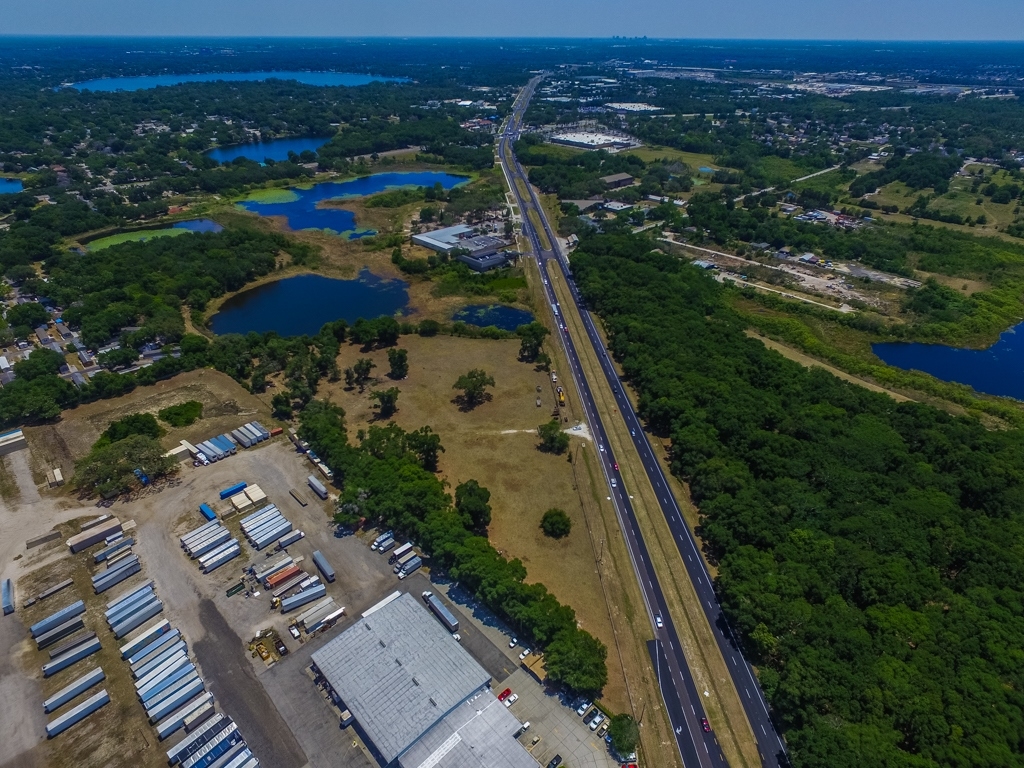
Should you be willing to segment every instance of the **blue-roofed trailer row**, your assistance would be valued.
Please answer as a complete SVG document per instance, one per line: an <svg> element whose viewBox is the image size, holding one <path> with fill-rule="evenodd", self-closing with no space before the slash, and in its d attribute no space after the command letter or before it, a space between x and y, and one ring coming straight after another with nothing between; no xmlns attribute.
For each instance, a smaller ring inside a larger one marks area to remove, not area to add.
<svg viewBox="0 0 1024 768"><path fill-rule="evenodd" d="M226 727L233 721L224 714L217 713L187 737L167 751L167 758L170 765L175 765L190 757L213 739Z"/></svg>
<svg viewBox="0 0 1024 768"><path fill-rule="evenodd" d="M286 613L319 598L323 597L326 593L326 586L323 584L317 584L294 595L283 600L281 604L281 613Z"/></svg>
<svg viewBox="0 0 1024 768"><path fill-rule="evenodd" d="M130 668L133 679L141 680L158 669L164 664L182 653L187 653L187 643L179 637L172 638L168 645L161 648L148 656L143 658Z"/></svg>
<svg viewBox="0 0 1024 768"><path fill-rule="evenodd" d="M156 639L171 630L170 622L164 619L145 629L140 635L121 646L120 651L122 659L127 659Z"/></svg>
<svg viewBox="0 0 1024 768"><path fill-rule="evenodd" d="M163 608L162 602L158 600L154 600L120 624L112 628L115 637L119 639L123 637L133 630L140 626L145 622L162 612Z"/></svg>
<svg viewBox="0 0 1024 768"><path fill-rule="evenodd" d="M203 567L203 572L208 574L235 558L239 556L241 551L240 547L236 544L235 546L219 555L216 559L210 562Z"/></svg>
<svg viewBox="0 0 1024 768"><path fill-rule="evenodd" d="M174 695L163 700L152 707L146 709L146 713L151 723L155 724L201 692L205 690L204 680L200 678L193 681L183 688L178 690Z"/></svg>
<svg viewBox="0 0 1024 768"><path fill-rule="evenodd" d="M94 563L99 563L107 560L125 548L133 546L135 542L133 538L124 538L108 546L98 552L94 556Z"/></svg>
<svg viewBox="0 0 1024 768"><path fill-rule="evenodd" d="M183 768L204 768L223 754L234 745L241 741L241 735L238 731L237 724L232 722L214 736L210 741L196 752L187 758L182 760L180 764Z"/></svg>
<svg viewBox="0 0 1024 768"><path fill-rule="evenodd" d="M75 680L54 694L43 702L43 711L48 714L54 711L105 679L105 674L101 668L96 668Z"/></svg>
<svg viewBox="0 0 1024 768"><path fill-rule="evenodd" d="M220 525L220 521L211 521L181 536L178 540L184 549L188 543L205 532Z"/></svg>
<svg viewBox="0 0 1024 768"><path fill-rule="evenodd" d="M2 604L3 615L7 615L15 611L15 603L14 588L12 580L8 578L3 580L0 586L0 601Z"/></svg>
<svg viewBox="0 0 1024 768"><path fill-rule="evenodd" d="M237 442L244 447L247 448L251 447L255 441L250 436L239 429L231 430L230 436Z"/></svg>
<svg viewBox="0 0 1024 768"><path fill-rule="evenodd" d="M152 586L148 587L140 591L129 599L123 600L105 612L105 618L109 624L113 625L117 623L132 611L145 603L150 601L155 595Z"/></svg>
<svg viewBox="0 0 1024 768"><path fill-rule="evenodd" d="M70 619L85 613L85 605L83 601L79 600L65 607L36 623L30 627L30 633L34 638L65 622Z"/></svg>
<svg viewBox="0 0 1024 768"><path fill-rule="evenodd" d="M94 639L90 642L82 645L72 650L42 666L42 670L44 677L49 677L96 652L100 649L101 645L99 639Z"/></svg>
<svg viewBox="0 0 1024 768"><path fill-rule="evenodd" d="M151 682L137 693L141 701L148 704L155 705L164 698L156 699L157 695L170 687L177 681L192 675L192 679L198 678L198 674L193 674L196 669L195 664L186 659L186 663L175 667Z"/></svg>
<svg viewBox="0 0 1024 768"><path fill-rule="evenodd" d="M76 724L99 709L110 701L109 693L104 689L69 711L47 724L46 729L47 737L52 738L58 735L70 727Z"/></svg>
<svg viewBox="0 0 1024 768"><path fill-rule="evenodd" d="M141 571L141 564L137 556L133 555L132 557L118 563L116 568L104 572L99 578L93 576L93 587L96 594L102 593Z"/></svg>
<svg viewBox="0 0 1024 768"><path fill-rule="evenodd" d="M161 633L134 653L125 659L133 670L137 669L143 664L152 659L157 654L179 640L182 637L180 632L177 628L173 628L168 631Z"/></svg>
<svg viewBox="0 0 1024 768"><path fill-rule="evenodd" d="M214 714L213 707L213 695L207 692L187 703L169 715L156 726L158 738L163 740L174 734L183 727L187 727L187 723L192 717L201 713L208 712L207 718Z"/></svg>

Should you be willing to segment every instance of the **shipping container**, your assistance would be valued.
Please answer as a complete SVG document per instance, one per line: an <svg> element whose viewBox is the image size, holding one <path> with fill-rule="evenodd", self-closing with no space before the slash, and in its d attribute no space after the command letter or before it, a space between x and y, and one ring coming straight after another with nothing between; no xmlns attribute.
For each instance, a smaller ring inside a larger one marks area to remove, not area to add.
<svg viewBox="0 0 1024 768"><path fill-rule="evenodd" d="M198 444L198 446L202 453L212 462L218 461L225 456L222 451L214 445L208 441L204 441Z"/></svg>
<svg viewBox="0 0 1024 768"><path fill-rule="evenodd" d="M217 516L213 509L206 503L202 503L199 507L199 510L206 520L211 521L217 521Z"/></svg>
<svg viewBox="0 0 1024 768"><path fill-rule="evenodd" d="M147 645L165 633L171 631L171 624L165 619L164 619L145 629L140 635L121 646L120 650L121 658L126 659L130 657Z"/></svg>
<svg viewBox="0 0 1024 768"><path fill-rule="evenodd" d="M73 579L68 578L49 588L40 593L37 597L37 601L42 601L70 586L73 584Z"/></svg>
<svg viewBox="0 0 1024 768"><path fill-rule="evenodd" d="M291 578L300 572L300 567L294 564L288 568L276 572L265 579L263 583L265 588L275 588L286 580Z"/></svg>
<svg viewBox="0 0 1024 768"><path fill-rule="evenodd" d="M413 548L412 543L407 542L393 551L389 557L389 564L393 564L410 552Z"/></svg>
<svg viewBox="0 0 1024 768"><path fill-rule="evenodd" d="M122 538L121 540L111 544L98 552L94 556L94 563L99 563L107 560L125 548L133 546L135 542L134 538Z"/></svg>
<svg viewBox="0 0 1024 768"><path fill-rule="evenodd" d="M292 532L283 537L278 540L276 547L279 550L283 549L298 541L304 537L304 532L300 530L293 530Z"/></svg>
<svg viewBox="0 0 1024 768"><path fill-rule="evenodd" d="M115 572L130 567L131 565L139 562L138 556L134 554L127 558L119 561L112 567L108 567L108 569L91 577L94 588L99 583L112 578Z"/></svg>
<svg viewBox="0 0 1024 768"><path fill-rule="evenodd" d="M210 521L191 531L181 536L179 540L184 549L188 543L209 530L220 525L220 521Z"/></svg>
<svg viewBox="0 0 1024 768"><path fill-rule="evenodd" d="M272 592L272 597L276 598L280 598L284 596L289 592L299 586L309 576L304 571L300 571L295 575L283 582L277 585Z"/></svg>
<svg viewBox="0 0 1024 768"><path fill-rule="evenodd" d="M159 600L155 600L146 607L124 621L123 623L112 628L115 637L119 639L160 613L163 609L163 603Z"/></svg>
<svg viewBox="0 0 1024 768"><path fill-rule="evenodd" d="M261 550L273 544L283 536L292 530L292 522L285 520L278 527L263 534L258 538L253 540L252 545L257 550Z"/></svg>
<svg viewBox="0 0 1024 768"><path fill-rule="evenodd" d="M156 727L158 738L164 740L175 733L187 724L190 717L201 712L208 712L207 718L214 713L212 697L211 693L205 693L195 699L188 702L159 723Z"/></svg>
<svg viewBox="0 0 1024 768"><path fill-rule="evenodd" d="M307 633L312 633L315 629L326 617L335 613L338 609L337 604L332 600L312 614L304 614L305 618L302 622L298 622L306 629Z"/></svg>
<svg viewBox="0 0 1024 768"><path fill-rule="evenodd" d="M15 610L15 599L14 588L12 580L8 578L3 580L0 586L0 602L2 605L3 615L12 614Z"/></svg>
<svg viewBox="0 0 1024 768"><path fill-rule="evenodd" d="M216 437L219 446L223 448L227 452L232 455L236 454L238 445L231 437L228 433L224 433Z"/></svg>
<svg viewBox="0 0 1024 768"><path fill-rule="evenodd" d="M247 449L252 446L253 442L249 436L238 429L236 429L231 432L232 437L240 444Z"/></svg>
<svg viewBox="0 0 1024 768"><path fill-rule="evenodd" d="M109 693L104 689L69 711L47 724L46 729L47 737L52 738L84 719L99 709L110 701Z"/></svg>
<svg viewBox="0 0 1024 768"><path fill-rule="evenodd" d="M285 522L286 518L278 512L266 518L261 520L246 531L245 529L245 534L250 540L260 537L268 531L280 526Z"/></svg>
<svg viewBox="0 0 1024 768"><path fill-rule="evenodd" d="M94 590L96 594L100 594L113 587L141 571L141 565L136 557L134 560L126 561L126 565L105 573L106 578L94 584Z"/></svg>
<svg viewBox="0 0 1024 768"><path fill-rule="evenodd" d="M207 574L212 572L241 554L241 550L237 543L234 547L224 552L215 559L203 567L203 572Z"/></svg>
<svg viewBox="0 0 1024 768"><path fill-rule="evenodd" d="M187 644L182 638L178 637L171 640L170 644L136 663L131 669L132 679L139 680L143 679L166 663L182 653L187 653Z"/></svg>
<svg viewBox="0 0 1024 768"><path fill-rule="evenodd" d="M231 758L222 765L218 762L210 766L210 768L241 768L254 759L251 750L242 742L240 751L233 752L234 756L227 755L221 759Z"/></svg>
<svg viewBox="0 0 1024 768"><path fill-rule="evenodd" d="M198 671L194 666L188 673L183 676L179 677L157 693L147 698L143 705L153 708L158 706L167 699L176 696L180 690L191 685L200 678Z"/></svg>
<svg viewBox="0 0 1024 768"><path fill-rule="evenodd" d="M49 630L36 638L37 646L40 650L51 646L68 637L79 630L84 628L84 621L82 615L71 619Z"/></svg>
<svg viewBox="0 0 1024 768"><path fill-rule="evenodd" d="M195 665L190 661L184 665L177 667L163 675L138 692L139 698L146 706L157 706L165 697L157 697L164 691L171 687L178 681L190 676L190 681L198 678Z"/></svg>
<svg viewBox="0 0 1024 768"><path fill-rule="evenodd" d="M211 701L198 708L195 709L185 718L184 725L186 733L190 733L201 725L215 714L215 704Z"/></svg>
<svg viewBox="0 0 1024 768"><path fill-rule="evenodd" d="M193 754L221 731L231 722L230 718L223 714L217 713L200 727L197 728L180 742L169 749L166 754L168 763L174 765Z"/></svg>
<svg viewBox="0 0 1024 768"><path fill-rule="evenodd" d="M183 649L179 649L159 663L149 669L144 676L137 678L134 683L135 688L137 692L141 690L168 673L190 662L189 661L187 650Z"/></svg>
<svg viewBox="0 0 1024 768"><path fill-rule="evenodd" d="M308 619L312 617L325 608L334 603L334 599L331 597L327 597L316 603L295 618L293 623L302 624Z"/></svg>
<svg viewBox="0 0 1024 768"><path fill-rule="evenodd" d="M89 529L67 539L66 543L73 554L79 552L105 540L108 536L122 531L122 523L116 518L111 518L102 524Z"/></svg>
<svg viewBox="0 0 1024 768"><path fill-rule="evenodd" d="M119 563L132 557L134 553L130 547L123 549L118 553L110 557L106 561L106 569L111 570L115 569Z"/></svg>
<svg viewBox="0 0 1024 768"><path fill-rule="evenodd" d="M147 715L151 723L155 724L182 705L187 702L205 689L205 685L201 677L195 680L186 687L181 689L173 696L162 701L152 709L147 709Z"/></svg>
<svg viewBox="0 0 1024 768"><path fill-rule="evenodd" d="M333 568L319 550L317 550L312 553L312 558L314 562L326 581L332 583L335 579L335 572Z"/></svg>
<svg viewBox="0 0 1024 768"><path fill-rule="evenodd" d="M421 558L417 556L408 562L399 573L399 579L402 580L420 568L422 564Z"/></svg>
<svg viewBox="0 0 1024 768"><path fill-rule="evenodd" d="M219 496L220 500L224 500L242 491L247 486L247 482L239 482L220 491Z"/></svg>
<svg viewBox="0 0 1024 768"><path fill-rule="evenodd" d="M268 504L240 520L240 525L244 525L256 519L260 515L277 508L274 504Z"/></svg>
<svg viewBox="0 0 1024 768"><path fill-rule="evenodd" d="M201 563L204 556L222 547L227 542L232 538L229 528L221 528L207 538L196 544L197 545L188 552L193 559L199 559Z"/></svg>
<svg viewBox="0 0 1024 768"><path fill-rule="evenodd" d="M227 530L218 520L217 524L211 527L202 533L188 540L184 548L186 553L193 557L193 552L200 548L210 540L223 535Z"/></svg>
<svg viewBox="0 0 1024 768"><path fill-rule="evenodd" d="M181 640L181 633L177 628L173 628L168 631L160 635L131 655L126 659L133 672L148 662L156 658L156 655L163 652L173 644Z"/></svg>
<svg viewBox="0 0 1024 768"><path fill-rule="evenodd" d="M283 600L281 604L281 613L286 613L324 596L326 593L326 586L322 584L318 584Z"/></svg>
<svg viewBox="0 0 1024 768"><path fill-rule="evenodd" d="M254 443L260 442L264 439L259 431L248 425L242 425L239 430L248 435Z"/></svg>
<svg viewBox="0 0 1024 768"><path fill-rule="evenodd" d="M181 768L206 768L211 763L241 741L243 740L236 724L232 723L200 750L180 763Z"/></svg>
<svg viewBox="0 0 1024 768"><path fill-rule="evenodd" d="M271 433L266 429L257 421L253 421L248 424L257 429L264 437L264 439L269 439Z"/></svg>
<svg viewBox="0 0 1024 768"><path fill-rule="evenodd" d="M124 601L108 611L105 617L108 625L112 626L118 624L134 612L143 605L156 598L155 594L151 588L133 597L131 600Z"/></svg>
<svg viewBox="0 0 1024 768"><path fill-rule="evenodd" d="M242 530L247 533L259 527L267 521L282 514L278 508L274 505L270 505L259 512L244 519L240 525Z"/></svg>
<svg viewBox="0 0 1024 768"><path fill-rule="evenodd" d="M44 713L50 713L62 706L105 679L105 674L101 668L96 668L75 680L51 696L43 702Z"/></svg>
<svg viewBox="0 0 1024 768"><path fill-rule="evenodd" d="M95 639L90 642L82 645L72 650L42 666L43 677L48 677L95 653L100 649L101 645L99 639Z"/></svg>
<svg viewBox="0 0 1024 768"><path fill-rule="evenodd" d="M85 611L85 605L83 601L79 600L66 606L58 611L43 619L30 627L30 633L34 638L73 618L82 615Z"/></svg>
<svg viewBox="0 0 1024 768"><path fill-rule="evenodd" d="M259 568L253 567L253 574L257 580L261 581L269 575L280 569L290 566L294 561L291 556L285 555L273 563Z"/></svg>
<svg viewBox="0 0 1024 768"><path fill-rule="evenodd" d="M328 492L326 487L319 479L312 475L307 477L307 482L309 486L317 496L324 500L328 499Z"/></svg>
<svg viewBox="0 0 1024 768"><path fill-rule="evenodd" d="M222 555L231 549L239 546L239 539L231 539L210 552L203 555L198 561L199 567L202 569L219 558Z"/></svg>
<svg viewBox="0 0 1024 768"><path fill-rule="evenodd" d="M424 592L424 599L429 607L445 627L452 633L458 632L459 628L459 621L435 594L428 592Z"/></svg>
<svg viewBox="0 0 1024 768"><path fill-rule="evenodd" d="M90 632L83 635L75 637L60 645L48 651L48 657L52 660L88 642L97 637L96 632Z"/></svg>

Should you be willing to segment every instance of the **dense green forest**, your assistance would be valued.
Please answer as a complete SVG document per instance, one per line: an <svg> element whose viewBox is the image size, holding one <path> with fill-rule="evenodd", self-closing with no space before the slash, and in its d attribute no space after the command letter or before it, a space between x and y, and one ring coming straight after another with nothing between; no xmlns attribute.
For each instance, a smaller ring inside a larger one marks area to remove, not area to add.
<svg viewBox="0 0 1024 768"><path fill-rule="evenodd" d="M579 287L610 333L610 346L639 395L639 411L657 435L671 438L672 471L688 483L701 515L699 532L719 570L717 588L730 619L739 628L766 693L786 733L795 766L965 766L1019 766L1024 727L1024 559L1024 435L1019 430L987 431L980 423L916 403L900 403L787 360L744 335L744 324L723 299L723 288L696 269L651 250L651 243L635 236L593 236L585 239L572 262Z"/></svg>
<svg viewBox="0 0 1024 768"><path fill-rule="evenodd" d="M401 532L417 541L434 563L512 625L528 645L544 648L548 675L553 681L562 682L579 692L596 693L607 683L606 647L577 625L574 610L561 604L543 585L526 583L526 567L518 560L506 560L488 541L480 519L489 519L489 508L482 515L489 494L482 498L475 480L457 486L455 505L435 471L440 441L427 427L408 433L393 424L371 428L356 446L348 442L341 409L323 401L313 401L302 411L300 433L334 472L336 480L343 488L338 522L351 523L362 519Z"/></svg>

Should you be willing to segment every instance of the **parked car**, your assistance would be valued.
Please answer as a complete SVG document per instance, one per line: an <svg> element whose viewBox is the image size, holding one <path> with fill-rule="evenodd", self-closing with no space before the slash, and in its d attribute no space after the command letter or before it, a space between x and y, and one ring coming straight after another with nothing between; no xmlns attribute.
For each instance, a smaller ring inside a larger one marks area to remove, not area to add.
<svg viewBox="0 0 1024 768"><path fill-rule="evenodd" d="M518 694L513 693L512 695L505 699L504 703L507 709L509 707L517 701L519 697Z"/></svg>
<svg viewBox="0 0 1024 768"><path fill-rule="evenodd" d="M595 731L603 723L605 719L603 714L599 713L590 723L590 731Z"/></svg>
<svg viewBox="0 0 1024 768"><path fill-rule="evenodd" d="M562 764L562 759L560 755L557 755L551 759L548 764L547 768L557 768Z"/></svg>
<svg viewBox="0 0 1024 768"><path fill-rule="evenodd" d="M510 640L508 648L515 648L518 644L518 640L515 636Z"/></svg>
<svg viewBox="0 0 1024 768"><path fill-rule="evenodd" d="M511 695L512 692L510 688L507 688L501 692L498 696L498 700L503 702L507 697Z"/></svg>
<svg viewBox="0 0 1024 768"><path fill-rule="evenodd" d="M275 638L274 643L275 648L278 654L283 657L289 653L288 649L280 638Z"/></svg>
<svg viewBox="0 0 1024 768"><path fill-rule="evenodd" d="M294 639L299 639L300 635L298 627L295 625L291 625L287 628Z"/></svg>
<svg viewBox="0 0 1024 768"><path fill-rule="evenodd" d="M578 706L576 710L576 715L583 716L590 706L592 704L587 700L583 700L583 702Z"/></svg>
<svg viewBox="0 0 1024 768"><path fill-rule="evenodd" d="M526 648L519 654L519 658L520 660L524 660L531 652L531 648Z"/></svg>

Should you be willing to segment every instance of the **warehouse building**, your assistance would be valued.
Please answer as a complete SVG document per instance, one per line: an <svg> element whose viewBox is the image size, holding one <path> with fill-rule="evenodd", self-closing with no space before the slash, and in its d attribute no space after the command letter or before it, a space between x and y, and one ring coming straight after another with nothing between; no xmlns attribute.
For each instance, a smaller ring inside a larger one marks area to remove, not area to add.
<svg viewBox="0 0 1024 768"><path fill-rule="evenodd" d="M413 235L410 240L415 244L451 256L468 265L471 269L481 272L502 265L506 262L506 257L497 251L509 244L505 240L491 235L478 235L469 225L456 225L449 227Z"/></svg>
<svg viewBox="0 0 1024 768"><path fill-rule="evenodd" d="M406 594L366 616L311 656L314 664L355 719L355 724L383 765L411 768L427 765L437 768L537 768L537 763L515 738L522 725L490 691L490 676L413 596Z"/></svg>

